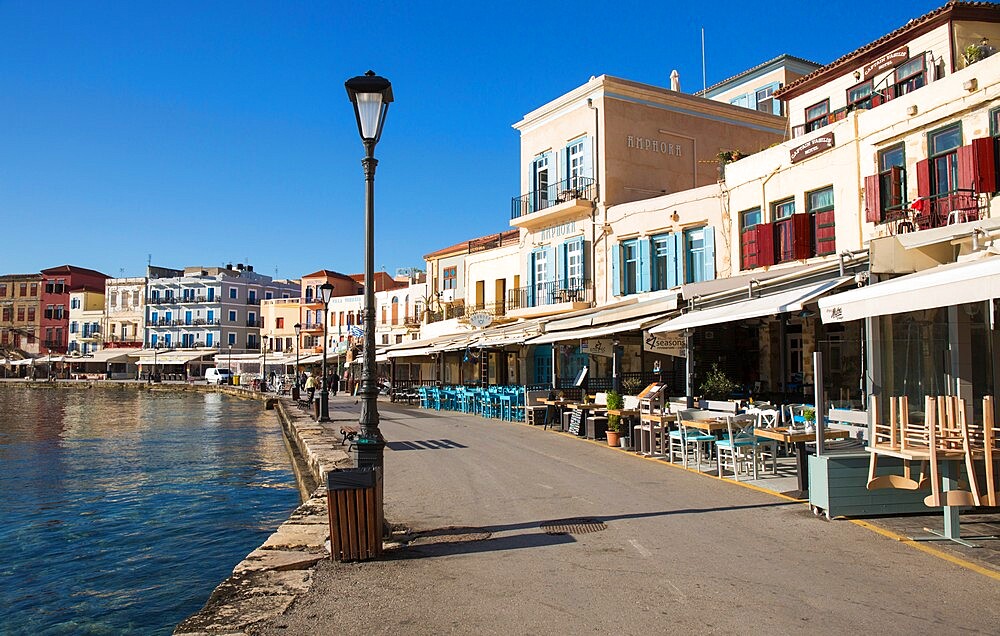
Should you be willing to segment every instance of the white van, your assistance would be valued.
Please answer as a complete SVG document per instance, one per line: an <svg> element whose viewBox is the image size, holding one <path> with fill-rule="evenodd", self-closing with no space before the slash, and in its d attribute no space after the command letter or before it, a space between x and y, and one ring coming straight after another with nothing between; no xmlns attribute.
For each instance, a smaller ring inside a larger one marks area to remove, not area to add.
<svg viewBox="0 0 1000 636"><path fill-rule="evenodd" d="M211 367L206 370L205 379L210 384L222 385L223 384L231 384L233 373L227 368L221 368Z"/></svg>

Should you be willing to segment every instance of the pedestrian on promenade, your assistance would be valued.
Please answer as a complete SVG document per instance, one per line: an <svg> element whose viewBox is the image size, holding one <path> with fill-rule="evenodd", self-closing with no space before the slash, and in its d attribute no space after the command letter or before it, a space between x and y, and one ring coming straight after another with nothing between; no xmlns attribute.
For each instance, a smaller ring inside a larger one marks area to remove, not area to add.
<svg viewBox="0 0 1000 636"><path fill-rule="evenodd" d="M312 403L315 393L317 387L317 383L313 375L309 375L305 382L305 389L307 390L308 398L308 402Z"/></svg>
<svg viewBox="0 0 1000 636"><path fill-rule="evenodd" d="M336 396L339 387L340 377L338 373L334 371L331 377L331 381L330 388L332 395Z"/></svg>

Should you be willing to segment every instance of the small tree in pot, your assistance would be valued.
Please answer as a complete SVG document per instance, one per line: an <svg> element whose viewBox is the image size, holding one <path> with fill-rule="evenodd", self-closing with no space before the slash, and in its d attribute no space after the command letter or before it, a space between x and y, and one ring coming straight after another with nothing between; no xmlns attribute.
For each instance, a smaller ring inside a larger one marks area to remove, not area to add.
<svg viewBox="0 0 1000 636"><path fill-rule="evenodd" d="M735 382L728 378L724 371L719 369L717 364L713 363L710 371L706 374L706 378L700 386L700 390L704 399L709 400L728 400L731 394L738 388Z"/></svg>
<svg viewBox="0 0 1000 636"><path fill-rule="evenodd" d="M607 435L607 439L609 446L619 446L622 426L621 416L617 414L608 413ZM624 400L621 394L612 390L607 393L606 400L606 405L609 410L619 410L623 408L624 404Z"/></svg>

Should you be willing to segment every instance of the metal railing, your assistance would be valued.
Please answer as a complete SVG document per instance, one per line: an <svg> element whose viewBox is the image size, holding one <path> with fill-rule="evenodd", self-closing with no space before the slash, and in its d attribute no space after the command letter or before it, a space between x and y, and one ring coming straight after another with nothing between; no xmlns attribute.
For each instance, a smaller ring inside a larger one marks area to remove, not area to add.
<svg viewBox="0 0 1000 636"><path fill-rule="evenodd" d="M512 198L511 218L515 219L527 214L540 211L558 204L579 199L583 199L591 201L596 200L597 190L595 179L588 177L571 177L549 185L545 188Z"/></svg>
<svg viewBox="0 0 1000 636"><path fill-rule="evenodd" d="M576 279L568 281L554 281L508 290L506 305L507 310L511 310L529 307L535 307L570 302L576 302L593 303L594 293L589 279Z"/></svg>
<svg viewBox="0 0 1000 636"><path fill-rule="evenodd" d="M218 319L211 320L199 319L186 320L182 319L159 319L155 320L146 320L146 326L151 327L164 327L187 326L193 326L220 325L221 321Z"/></svg>
<svg viewBox="0 0 1000 636"><path fill-rule="evenodd" d="M919 228L933 228L942 227L950 224L978 220L983 216L984 209L980 197L973 189L958 189L950 192L935 195L925 198L926 204L922 206L916 202L910 205L916 212L913 218Z"/></svg>
<svg viewBox="0 0 1000 636"><path fill-rule="evenodd" d="M263 326L263 321L258 319L257 320L251 319L246 319L246 326L259 328Z"/></svg>
<svg viewBox="0 0 1000 636"><path fill-rule="evenodd" d="M519 230L515 229L510 231L484 237L469 241L468 246L469 253L474 253L488 250L519 243Z"/></svg>

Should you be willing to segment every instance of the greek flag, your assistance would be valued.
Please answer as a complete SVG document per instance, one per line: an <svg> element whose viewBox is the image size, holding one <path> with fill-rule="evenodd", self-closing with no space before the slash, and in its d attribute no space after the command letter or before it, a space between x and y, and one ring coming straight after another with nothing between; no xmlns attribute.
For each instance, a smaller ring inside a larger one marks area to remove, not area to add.
<svg viewBox="0 0 1000 636"><path fill-rule="evenodd" d="M362 327L355 325L353 325L348 328L348 335L354 337L363 337L364 331Z"/></svg>

